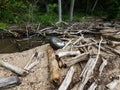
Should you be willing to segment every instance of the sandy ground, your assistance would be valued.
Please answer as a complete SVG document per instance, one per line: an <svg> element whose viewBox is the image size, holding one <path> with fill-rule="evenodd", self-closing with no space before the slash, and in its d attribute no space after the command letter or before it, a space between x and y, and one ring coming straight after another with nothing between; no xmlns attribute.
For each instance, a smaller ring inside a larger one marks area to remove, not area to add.
<svg viewBox="0 0 120 90"><path fill-rule="evenodd" d="M32 73L31 71L27 76L23 77L21 77L19 78L23 81L22 82L19 86L13 87L7 90L49 90L50 86L48 78L48 60L46 52L48 44L46 45L37 47L30 50L25 51L20 53L4 54L0 54L0 59L1 59L12 64L22 68L24 68L24 67L30 59L31 57L35 52L35 50L38 52L43 52L44 54L39 64L32 69ZM2 67L0 67L0 78L9 77L7 76L15 75L12 72Z"/></svg>
<svg viewBox="0 0 120 90"><path fill-rule="evenodd" d="M31 57L35 52L35 51L40 52L44 53L43 54L43 57L41 59L39 64L35 66L32 70L32 72L30 72L27 76L23 77L18 77L20 78L22 83L20 85L6 89L9 90L51 90L51 84L50 86L49 77L48 61L47 52L46 54L47 48L49 44L45 44L47 45L40 46L26 51L16 53L6 54L0 54L0 59L10 63L19 67L24 68L24 67L30 59ZM103 56L106 56L106 58L111 58L108 60L108 64L103 71L104 76L100 78L103 78L101 82L102 84L106 84L110 82L111 80L108 78L112 76L114 77L116 75L120 75L120 60L119 56L118 58L113 58L115 57L111 55L111 57L103 53ZM15 75L14 73L2 67L0 67L0 78L9 77L7 76ZM112 90L120 90L120 82L115 89ZM79 84L80 83L76 84L76 86L72 89L70 90L77 90L77 87ZM103 90L101 89L95 89L98 90ZM56 90L57 89L52 89L52 90ZM106 90L108 89L103 89ZM61 71L63 71L62 69ZM65 71L64 73L66 73Z"/></svg>

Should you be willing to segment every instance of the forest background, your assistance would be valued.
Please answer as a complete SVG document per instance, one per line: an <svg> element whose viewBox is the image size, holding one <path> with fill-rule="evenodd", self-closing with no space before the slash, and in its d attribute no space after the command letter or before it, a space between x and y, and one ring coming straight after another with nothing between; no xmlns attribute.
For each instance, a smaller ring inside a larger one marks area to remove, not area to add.
<svg viewBox="0 0 120 90"><path fill-rule="evenodd" d="M72 4L72 1L74 1L73 17L71 21L80 21L81 19L82 18L86 16L99 17L104 17L108 20L119 19L120 17L120 4L119 0L0 0L0 27L2 28L6 28L7 23L8 24L33 23L38 23L42 25L48 25L56 23L58 20L59 15L58 11L59 3L57 2L61 1L62 8L62 20L67 22L70 21L70 8Z"/></svg>

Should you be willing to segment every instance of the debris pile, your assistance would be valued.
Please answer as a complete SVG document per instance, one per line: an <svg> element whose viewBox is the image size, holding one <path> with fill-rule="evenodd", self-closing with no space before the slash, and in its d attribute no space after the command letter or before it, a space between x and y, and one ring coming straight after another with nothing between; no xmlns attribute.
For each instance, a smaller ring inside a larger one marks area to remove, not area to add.
<svg viewBox="0 0 120 90"><path fill-rule="evenodd" d="M56 63L52 65L54 66L50 66L52 69L55 68L57 69L57 71L53 70L49 72L53 73L51 74L54 76L61 73L61 78L62 77L64 77L61 81L60 75L59 76L55 85L57 84L58 86L57 90L108 90L106 89L115 90L119 90L120 80L120 60L119 62L120 56L119 58L120 52L120 37L119 39L120 36L119 31L120 33L120 28L115 27L111 24L108 25L104 23L103 26L99 26L102 24L100 24L97 26L93 24L90 24L90 26L88 26L86 30L84 29L78 29L78 27L77 26L77 30L74 28L76 25L81 26L77 24L70 27L66 27L68 28L64 30L55 30L57 31L53 33L56 35L56 34L59 35L65 42L65 46L61 49L55 50L54 55L55 57L51 61L56 59L58 63L58 67ZM63 74L62 72L66 69L67 67L67 70L65 74ZM72 89L75 87L76 87L76 89ZM58 72L58 70L59 70L61 71ZM55 78L53 81L56 80ZM59 83L58 81L59 79Z"/></svg>
<svg viewBox="0 0 120 90"><path fill-rule="evenodd" d="M30 75L32 74L34 75L30 78L34 77L35 72L38 70L35 70L41 67L41 66L46 68L48 68L42 71L46 72L45 76L46 75L47 86L48 87L43 89L46 90L108 90L119 90L120 86L120 45L120 25L116 23L104 23L98 22L92 23L88 22L84 23L80 22L82 23L75 23L69 26L66 26L62 28L57 29L49 28L49 27L45 29L39 30L36 31L37 34L46 36L47 35L53 35L59 37L63 42L64 40L64 46L61 47L63 48L58 49L54 49L54 46L50 46L50 44L46 45L44 50L40 50L39 47L35 48L34 49L34 54L33 52L30 54L25 62L23 61L24 65L22 67L23 69L17 67L17 66L10 64L7 62L5 62L6 59L2 57L3 60L0 61L0 65L10 70L15 73L16 73L16 77L11 77L5 78L0 80L0 88L2 88L11 85L16 84L16 82L20 82L20 79L16 78L17 77L24 76L24 80L20 83L25 82L25 78ZM28 90L42 90L43 88L41 87L37 87L33 86L35 87ZM37 76L39 82L33 81L34 85L40 83L40 79L39 81L40 76ZM24 52L22 52L17 55L20 56L26 57L28 56L24 56ZM41 72L36 72L40 74L36 74L38 75L42 74L45 75ZM30 50L26 51L25 50L26 53L31 52ZM40 63L45 62L44 66ZM19 83L20 85L15 88L23 86ZM47 56L46 60L43 58ZM5 83L4 85L5 79L7 83ZM33 70L35 71L32 73L32 69ZM56 44L58 43L60 42L56 42ZM27 90L29 89L25 89L23 90ZM12 80L13 82L9 81ZM13 87L12 90L14 90Z"/></svg>

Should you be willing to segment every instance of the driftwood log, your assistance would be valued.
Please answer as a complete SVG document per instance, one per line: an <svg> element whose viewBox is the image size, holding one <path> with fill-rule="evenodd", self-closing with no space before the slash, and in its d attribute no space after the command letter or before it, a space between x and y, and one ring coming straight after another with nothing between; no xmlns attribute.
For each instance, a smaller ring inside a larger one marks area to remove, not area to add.
<svg viewBox="0 0 120 90"><path fill-rule="evenodd" d="M0 61L0 66L4 67L12 71L21 76L25 76L28 72L25 70L14 65L8 63L1 60Z"/></svg>
<svg viewBox="0 0 120 90"><path fill-rule="evenodd" d="M88 89L89 90L95 90L97 86L97 83L95 82L94 81Z"/></svg>
<svg viewBox="0 0 120 90"><path fill-rule="evenodd" d="M106 87L110 90L114 90L116 86L120 83L120 80L115 80L106 85Z"/></svg>
<svg viewBox="0 0 120 90"><path fill-rule="evenodd" d="M64 52L60 52L55 55L59 58L60 58L64 56L68 56L79 55L80 53L80 51L62 51Z"/></svg>
<svg viewBox="0 0 120 90"><path fill-rule="evenodd" d="M0 81L0 90L3 89L17 85L19 85L21 83L20 79L16 76L8 76L10 77L1 78Z"/></svg>
<svg viewBox="0 0 120 90"><path fill-rule="evenodd" d="M73 75L75 71L74 66L71 66L68 72L67 73L66 77L65 78L60 86L58 90L67 90L67 89L70 84L72 80Z"/></svg>
<svg viewBox="0 0 120 90"><path fill-rule="evenodd" d="M59 67L57 61L55 57L55 53L52 47L50 46L48 46L48 52L47 50L48 56L48 61L49 65L50 77L49 75L50 79L50 83L51 82L54 84L59 84L60 82L60 74Z"/></svg>
<svg viewBox="0 0 120 90"><path fill-rule="evenodd" d="M81 61L88 60L89 58L89 52L85 52L87 53L83 53L69 59L65 60L60 60L59 62L59 66L61 67L65 67L63 66L68 67L69 67Z"/></svg>

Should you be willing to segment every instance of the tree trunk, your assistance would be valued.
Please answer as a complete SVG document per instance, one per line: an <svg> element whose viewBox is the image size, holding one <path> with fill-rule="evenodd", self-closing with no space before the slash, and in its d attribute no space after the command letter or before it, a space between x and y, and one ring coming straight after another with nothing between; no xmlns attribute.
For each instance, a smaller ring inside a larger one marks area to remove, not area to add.
<svg viewBox="0 0 120 90"><path fill-rule="evenodd" d="M61 0L58 0L58 5L59 17L59 21L57 22L62 22L62 5Z"/></svg>
<svg viewBox="0 0 120 90"><path fill-rule="evenodd" d="M92 13L93 12L98 2L98 0L96 0L94 5L92 9Z"/></svg>
<svg viewBox="0 0 120 90"><path fill-rule="evenodd" d="M70 13L70 21L72 21L73 17L73 13L75 0L71 0Z"/></svg>
<svg viewBox="0 0 120 90"><path fill-rule="evenodd" d="M49 11L49 6L46 2L45 7L46 5L46 12L49 13L50 9Z"/></svg>

